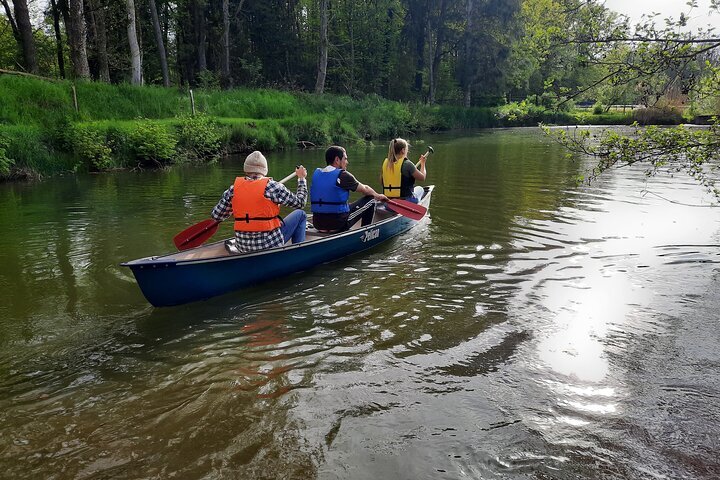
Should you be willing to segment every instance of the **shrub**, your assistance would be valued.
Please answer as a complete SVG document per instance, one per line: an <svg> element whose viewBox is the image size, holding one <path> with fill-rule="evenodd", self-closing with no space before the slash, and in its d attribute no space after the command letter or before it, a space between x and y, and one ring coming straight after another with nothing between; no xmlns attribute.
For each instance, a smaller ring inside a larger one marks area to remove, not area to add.
<svg viewBox="0 0 720 480"><path fill-rule="evenodd" d="M547 119L545 108L528 102L524 100L519 103L511 103L503 106L498 109L498 119L503 126L523 126L536 125L543 120Z"/></svg>
<svg viewBox="0 0 720 480"><path fill-rule="evenodd" d="M604 109L602 105L600 103L596 103L593 107L593 114L598 115L604 113Z"/></svg>
<svg viewBox="0 0 720 480"><path fill-rule="evenodd" d="M233 151L257 150L266 151L287 146L291 141L287 131L275 121L266 121L261 123L249 122L233 123L231 127L228 142Z"/></svg>
<svg viewBox="0 0 720 480"><path fill-rule="evenodd" d="M72 152L79 157L88 169L92 171L101 171L109 169L114 165L111 158L112 150L107 144L107 139L104 131L90 126L80 125L74 125L70 131L69 137L72 148Z"/></svg>
<svg viewBox="0 0 720 480"><path fill-rule="evenodd" d="M143 121L133 126L128 133L128 139L129 147L138 162L138 166L162 166L171 162L175 159L176 153L175 148L178 140L170 133L166 127L157 122L149 121Z"/></svg>
<svg viewBox="0 0 720 480"><path fill-rule="evenodd" d="M181 116L178 128L179 133L178 144L186 153L190 158L200 159L208 157L212 158L218 156L221 152L222 143L224 134L222 127L216 122L206 115L201 114L196 116L188 115Z"/></svg>
<svg viewBox="0 0 720 480"><path fill-rule="evenodd" d="M330 134L330 127L328 119L323 115L318 115L314 116L306 116L281 120L280 125L285 127L289 131L289 135L294 141L298 142L302 141L306 142L310 142L315 145L328 145L332 142L332 138Z"/></svg>
<svg viewBox="0 0 720 480"><path fill-rule="evenodd" d="M441 130L464 128L485 128L497 125L497 119L493 114L493 110L486 107L474 107L468 108L449 106L434 107L432 112L427 112L426 116L434 118L434 128ZM517 114L513 118L519 118Z"/></svg>
<svg viewBox="0 0 720 480"><path fill-rule="evenodd" d="M670 125L679 124L683 121L681 112L678 109L670 107L660 108L649 107L647 108L641 108L633 111L633 117L640 125Z"/></svg>
<svg viewBox="0 0 720 480"><path fill-rule="evenodd" d="M71 170L75 168L76 159L52 147L50 140L40 127L28 125L2 126L2 134L6 140L4 148L5 152L4 156L11 161L10 172L10 177L35 177L39 172L46 173L54 173Z"/></svg>
<svg viewBox="0 0 720 480"><path fill-rule="evenodd" d="M204 70L197 74L198 86L203 89L210 90L220 90L220 79L218 74L213 72L209 70Z"/></svg>
<svg viewBox="0 0 720 480"><path fill-rule="evenodd" d="M331 120L330 134L332 143L341 145L356 142L360 140L357 132L353 126L349 123L340 118L336 118Z"/></svg>
<svg viewBox="0 0 720 480"><path fill-rule="evenodd" d="M14 164L14 160L7 156L7 149L9 146L10 141L4 134L0 133L0 177L5 177L9 176L11 172L11 168Z"/></svg>

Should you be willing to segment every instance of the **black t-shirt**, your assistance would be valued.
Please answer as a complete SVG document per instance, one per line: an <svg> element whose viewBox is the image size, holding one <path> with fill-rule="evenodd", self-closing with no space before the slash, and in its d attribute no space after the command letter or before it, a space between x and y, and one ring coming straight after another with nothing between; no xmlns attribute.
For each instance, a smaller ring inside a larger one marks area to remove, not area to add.
<svg viewBox="0 0 720 480"><path fill-rule="evenodd" d="M337 185L341 188L345 190L351 191L355 192L359 185L359 183L356 179L352 174L345 170L340 173L340 174L337 180Z"/></svg>

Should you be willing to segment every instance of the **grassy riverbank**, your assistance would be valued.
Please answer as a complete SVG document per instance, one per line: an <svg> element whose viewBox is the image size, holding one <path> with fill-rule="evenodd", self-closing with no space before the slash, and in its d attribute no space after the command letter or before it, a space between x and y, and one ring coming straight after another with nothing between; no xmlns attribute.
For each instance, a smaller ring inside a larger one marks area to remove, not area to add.
<svg viewBox="0 0 720 480"><path fill-rule="evenodd" d="M192 115L192 105L189 91L148 86L144 87L87 82L74 84L64 81L49 81L10 75L0 75L0 178L17 178L62 172L101 171L119 168L151 168L179 162L211 159L223 153L255 149L268 150L373 141L377 142L398 135L413 136L421 131L535 125L539 122L567 124L582 123L631 123L630 115L615 114L595 115L548 112L521 104L496 108L466 108L450 106L433 106L388 101L376 96L368 96L358 100L349 97L265 90L193 91L196 115Z"/></svg>

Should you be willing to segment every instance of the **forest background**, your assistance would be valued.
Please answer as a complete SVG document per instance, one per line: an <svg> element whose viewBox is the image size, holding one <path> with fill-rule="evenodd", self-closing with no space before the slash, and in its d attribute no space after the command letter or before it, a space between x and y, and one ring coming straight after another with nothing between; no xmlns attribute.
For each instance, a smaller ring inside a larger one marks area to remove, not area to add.
<svg viewBox="0 0 720 480"><path fill-rule="evenodd" d="M709 122L720 110L718 71L720 41L712 28L685 28L698 3L688 2L685 13L672 20L652 15L633 21L592 0L52 0L46 5L28 5L27 0L1 0L4 14L0 14L0 127L0 177L21 178L44 173L156 166L189 159L208 159L227 151L370 141L427 130L559 123L564 124L677 124L688 120ZM599 143L604 150L589 153L612 155L612 143ZM708 10L717 16L718 0L710 0ZM581 138L573 147L590 151Z"/></svg>

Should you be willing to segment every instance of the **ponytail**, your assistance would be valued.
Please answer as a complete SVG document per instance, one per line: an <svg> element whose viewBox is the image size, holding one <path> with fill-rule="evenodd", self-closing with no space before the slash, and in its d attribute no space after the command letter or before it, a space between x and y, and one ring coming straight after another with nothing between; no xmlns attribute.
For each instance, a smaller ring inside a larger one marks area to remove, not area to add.
<svg viewBox="0 0 720 480"><path fill-rule="evenodd" d="M399 158L401 152L408 147L408 142L401 138L394 138L390 143L387 157L388 161L388 170L393 171L396 163L399 159L402 163L403 158Z"/></svg>

